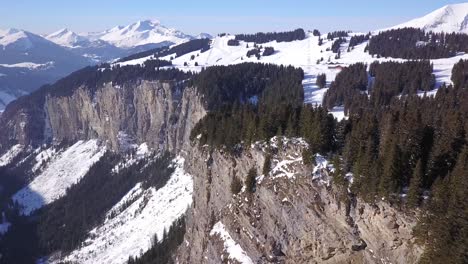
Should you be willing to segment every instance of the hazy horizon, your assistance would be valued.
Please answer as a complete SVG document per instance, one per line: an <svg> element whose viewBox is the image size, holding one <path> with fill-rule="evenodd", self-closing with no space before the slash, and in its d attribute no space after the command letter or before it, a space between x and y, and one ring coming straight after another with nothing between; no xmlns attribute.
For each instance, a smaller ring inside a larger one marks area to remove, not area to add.
<svg viewBox="0 0 468 264"><path fill-rule="evenodd" d="M276 0L270 1L251 1L241 0L234 2L219 2L211 0L197 3L169 3L144 0L137 2L112 1L106 0L95 2L88 0L73 3L54 0L43 2L28 0L18 3L9 0L3 3L4 8L0 12L2 19L0 23L0 29L17 28L40 34L49 34L63 28L67 28L78 33L100 31L120 25L126 26L139 20L152 19L157 19L165 26L178 29L185 33L194 35L204 32L214 34L225 32L231 33L287 30L300 27L308 30L316 28L324 32L340 29L364 32L392 26L426 14L447 4L462 3L463 1L430 0L409 2L400 0L390 2L362 1L345 2L336 0L317 3L313 3L303 0L291 1L286 4Z"/></svg>

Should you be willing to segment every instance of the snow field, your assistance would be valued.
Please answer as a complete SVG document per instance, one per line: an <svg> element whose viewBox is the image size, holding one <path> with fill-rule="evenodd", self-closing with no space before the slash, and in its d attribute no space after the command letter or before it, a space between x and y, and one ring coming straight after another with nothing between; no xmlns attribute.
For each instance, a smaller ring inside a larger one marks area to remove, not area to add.
<svg viewBox="0 0 468 264"><path fill-rule="evenodd" d="M107 149L99 145L97 140L90 140L88 141L79 141L62 152L56 154L54 149L41 151L36 157L37 164L32 169L38 171L45 160L51 160L34 180L19 191L12 197L14 201L19 203L22 208L21 213L25 215L29 215L35 210L57 199L66 194L66 189L76 183L88 172L89 168L101 158Z"/></svg>
<svg viewBox="0 0 468 264"><path fill-rule="evenodd" d="M84 264L89 263L103 263L116 264L125 263L130 256L139 256L151 247L151 239L155 233L160 240L163 236L163 232L169 228L174 221L181 217L192 203L193 183L192 177L183 170L184 160L181 156L174 159L175 170L166 185L160 189L150 188L145 190L139 183L131 190L109 211L103 224L90 231L87 239L80 248L76 249L67 256L51 263L58 263L62 261L70 261Z"/></svg>

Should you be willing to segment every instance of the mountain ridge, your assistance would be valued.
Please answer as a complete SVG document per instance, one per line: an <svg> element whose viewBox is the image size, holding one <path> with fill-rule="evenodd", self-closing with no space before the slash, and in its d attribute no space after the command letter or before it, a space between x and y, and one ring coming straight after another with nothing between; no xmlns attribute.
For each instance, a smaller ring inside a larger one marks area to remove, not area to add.
<svg viewBox="0 0 468 264"><path fill-rule="evenodd" d="M432 12L422 17L417 18L398 25L390 28L390 29L394 29L408 27L420 28L426 31L443 32L450 33L454 32L459 33L463 33L468 34L468 3L461 3L457 4L453 4L447 5Z"/></svg>

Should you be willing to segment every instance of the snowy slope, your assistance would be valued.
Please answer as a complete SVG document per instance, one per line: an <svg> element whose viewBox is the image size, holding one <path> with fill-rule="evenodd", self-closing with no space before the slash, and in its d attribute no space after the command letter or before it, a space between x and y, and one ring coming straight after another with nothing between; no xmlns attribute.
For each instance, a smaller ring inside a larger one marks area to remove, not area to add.
<svg viewBox="0 0 468 264"><path fill-rule="evenodd" d="M24 148L24 146L18 144L13 146L8 150L8 151L1 156L0 157L0 167L2 167L10 164L13 160L15 158L19 155Z"/></svg>
<svg viewBox="0 0 468 264"><path fill-rule="evenodd" d="M72 252L61 260L50 260L51 263L59 263L63 261L77 262L83 264L90 263L101 263L116 264L125 263L130 256L138 256L150 248L152 235L157 234L159 238L162 238L164 230L169 228L174 221L183 215L192 202L193 184L192 177L183 170L184 159L178 156L174 161L175 170L164 187L157 190L155 188L143 189L140 183L131 190L107 213L106 219L102 225L90 231L88 238L81 247ZM129 201L131 205L125 206Z"/></svg>
<svg viewBox="0 0 468 264"><path fill-rule="evenodd" d="M78 69L91 64L89 60L73 53L65 48L50 41L40 36L27 31L14 29L0 31L0 93L7 96L2 96L0 104L0 112L4 109L5 104L11 101L6 97L13 97L15 98L33 91L37 89L44 84L54 82L60 78Z"/></svg>
<svg viewBox="0 0 468 264"><path fill-rule="evenodd" d="M320 105L327 88L320 89L315 85L317 75L325 73L327 78L327 87L333 81L340 70L335 68L336 64L345 67L358 62L369 64L375 61L406 61L402 59L386 58L374 58L369 54L364 51L367 44L367 41L357 46L349 52L347 50L350 37L347 38L348 42L342 45L341 50L341 59L335 59L335 54L331 51L327 51L331 46L333 42L326 39L325 35L322 36L323 42L322 47L318 45L318 37L308 34L306 39L298 41L277 43L276 41L268 43L262 44L263 47L274 47L275 53L270 56L262 56L259 61L256 57L247 58L246 54L248 50L252 49L254 43L248 43L241 41L239 46L228 46L227 41L235 36L216 37L212 40L211 49L205 52L195 51L176 58L172 60L173 66L182 70L198 72L204 67L216 65L229 65L247 62L269 63L287 65L303 68L305 75L303 82L305 99L305 103ZM468 59L468 54L461 54L454 57L432 60L434 67L434 73L436 77L437 87L444 83L451 84L451 73L453 65L461 59ZM329 112L340 120L346 117L343 112L343 107L336 107ZM119 63L121 65L141 64L148 59L153 59L153 55L147 57ZM176 54L171 54L161 58L168 60ZM195 55L195 60L191 60L191 55ZM320 64L316 61L323 58ZM435 90L428 93L433 94L437 91ZM196 61L199 66L194 66ZM187 66L183 65L187 62Z"/></svg>
<svg viewBox="0 0 468 264"><path fill-rule="evenodd" d="M143 20L124 27L118 27L110 30L101 35L99 38L115 45L118 47L128 48L153 43L169 42L176 43L181 43L194 38L193 37L185 34L178 30L161 25L159 21L153 20Z"/></svg>
<svg viewBox="0 0 468 264"><path fill-rule="evenodd" d="M423 17L415 19L405 23L398 25L392 28L399 28L410 27L419 28L423 29L427 31L442 32L455 32L468 34L468 3L461 3L459 4L454 4L445 6Z"/></svg>
<svg viewBox="0 0 468 264"><path fill-rule="evenodd" d="M88 39L83 36L81 36L70 30L65 28L53 33L46 36L46 40L47 39L53 42L62 46L69 47L75 47L79 45L84 42L88 42Z"/></svg>
<svg viewBox="0 0 468 264"><path fill-rule="evenodd" d="M64 195L67 188L79 181L88 171L90 167L100 159L105 153L106 149L98 144L97 140L92 140L88 141L79 141L62 152L57 153L55 149L47 149L39 153L36 157L37 164L32 169L38 172L44 163L46 168L43 168L41 173L28 185L19 191L12 197L14 201L19 203L22 208L21 213L27 215L46 204L50 203Z"/></svg>

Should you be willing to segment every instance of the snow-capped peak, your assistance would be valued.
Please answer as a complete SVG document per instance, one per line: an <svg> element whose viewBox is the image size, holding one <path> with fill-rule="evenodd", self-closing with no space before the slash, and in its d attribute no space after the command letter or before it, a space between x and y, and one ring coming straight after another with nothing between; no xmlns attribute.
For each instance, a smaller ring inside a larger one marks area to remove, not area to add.
<svg viewBox="0 0 468 264"><path fill-rule="evenodd" d="M455 4L447 5L439 9L438 9L427 15L396 26L391 29L409 27L420 28L426 31L443 32L452 32L463 33L468 34L468 3L461 3L459 4Z"/></svg>
<svg viewBox="0 0 468 264"><path fill-rule="evenodd" d="M72 47L76 46L77 44L81 42L86 41L86 38L75 33L75 32L71 31L65 28L46 36L46 40L47 39L55 43L63 46Z"/></svg>
<svg viewBox="0 0 468 264"><path fill-rule="evenodd" d="M22 30L16 29L7 29L6 31L2 32L2 36L0 39L0 46L3 46L3 50L6 47L13 47L18 48L22 50L26 50L32 48L33 46L33 42L42 38L33 34Z"/></svg>
<svg viewBox="0 0 468 264"><path fill-rule="evenodd" d="M152 20L141 20L127 26L114 28L105 32L100 38L100 39L108 42L120 47L128 48L152 43L170 42L178 44L194 38L175 29L163 26L158 20L150 19Z"/></svg>
<svg viewBox="0 0 468 264"><path fill-rule="evenodd" d="M0 30L0 37L2 37L8 35L14 34L20 32L21 30L14 28L10 28L5 30Z"/></svg>
<svg viewBox="0 0 468 264"><path fill-rule="evenodd" d="M211 34L207 33L201 33L194 38L199 39L213 39L213 36Z"/></svg>

